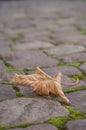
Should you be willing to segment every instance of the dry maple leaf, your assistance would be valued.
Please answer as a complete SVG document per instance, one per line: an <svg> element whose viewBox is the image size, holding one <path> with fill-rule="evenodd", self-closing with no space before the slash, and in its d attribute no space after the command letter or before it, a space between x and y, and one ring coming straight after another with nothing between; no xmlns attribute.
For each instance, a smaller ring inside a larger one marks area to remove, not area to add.
<svg viewBox="0 0 86 130"><path fill-rule="evenodd" d="M48 75L44 72L38 67L37 68L35 72L35 74L27 75L21 75L15 74L13 77L13 81L15 84L22 85L30 87L32 87L35 92L39 95L49 95L53 94L57 96L59 96L63 99L66 104L70 104L70 101L69 100L64 94L61 87L61 74L62 73L58 72L55 78L52 78L52 77Z"/></svg>

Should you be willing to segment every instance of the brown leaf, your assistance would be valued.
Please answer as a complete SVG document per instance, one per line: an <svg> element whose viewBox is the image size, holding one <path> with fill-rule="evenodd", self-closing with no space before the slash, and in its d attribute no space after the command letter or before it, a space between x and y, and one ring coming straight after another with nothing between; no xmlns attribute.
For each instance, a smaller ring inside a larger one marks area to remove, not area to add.
<svg viewBox="0 0 86 130"><path fill-rule="evenodd" d="M48 95L53 94L57 96L59 96L63 99L66 104L70 104L70 101L69 100L64 94L61 87L61 74L62 73L58 72L55 78L52 78L52 77L48 75L44 72L38 67L37 68L35 74L27 75L21 75L15 74L13 77L13 82L19 85L23 85L25 86L32 87L35 92L39 95Z"/></svg>

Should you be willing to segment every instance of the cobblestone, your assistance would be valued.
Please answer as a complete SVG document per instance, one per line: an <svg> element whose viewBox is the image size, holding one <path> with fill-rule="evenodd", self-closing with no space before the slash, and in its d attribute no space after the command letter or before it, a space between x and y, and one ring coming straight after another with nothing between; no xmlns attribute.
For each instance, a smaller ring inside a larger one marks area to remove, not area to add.
<svg viewBox="0 0 86 130"><path fill-rule="evenodd" d="M68 63L72 63L81 62L85 62L86 60L86 53L85 52L81 52L79 53L75 53L64 56L59 57L59 59L61 62Z"/></svg>
<svg viewBox="0 0 86 130"><path fill-rule="evenodd" d="M83 46L71 45L64 45L66 46L62 45L64 46L57 46L57 47L45 50L45 52L49 55L56 55L57 56L71 54L72 53L85 51L85 48Z"/></svg>
<svg viewBox="0 0 86 130"><path fill-rule="evenodd" d="M67 97L71 100L72 104L71 105L78 111L80 111L86 114L86 105L85 100L86 94L86 90L82 91L81 91L68 94Z"/></svg>
<svg viewBox="0 0 86 130"><path fill-rule="evenodd" d="M82 71L82 72L86 74L86 62L84 63L80 66L80 68Z"/></svg>
<svg viewBox="0 0 86 130"><path fill-rule="evenodd" d="M58 62L56 59L53 59L49 57L42 52L37 50L38 51L34 50L35 51L27 51L21 52L21 51L17 53L16 51L13 55L13 52L12 55L10 55L8 54L8 58L7 55L4 56L7 57L6 59L8 60L7 63L8 64L13 67L16 68L24 68L22 69L27 68L29 68L38 66L43 67L56 65Z"/></svg>
<svg viewBox="0 0 86 130"><path fill-rule="evenodd" d="M15 98L16 96L15 92L11 86L5 85L0 85L0 101L1 101L9 99Z"/></svg>
<svg viewBox="0 0 86 130"><path fill-rule="evenodd" d="M43 129L52 130L58 130L55 126L48 124L41 124L37 125L34 125L26 128L22 128L10 129L11 130L45 130Z"/></svg>
<svg viewBox="0 0 86 130"><path fill-rule="evenodd" d="M58 128L64 129L64 125L60 125L59 117L65 120L64 116L69 116L69 110L65 109L62 102L58 103L58 101L55 97L51 96L45 97L38 96L34 93L32 89L24 86L14 85L12 82L12 78L14 73L25 74L29 74L33 73L34 67L40 66L45 72L54 77L57 72L62 72L62 87L63 91L68 92L67 96L71 101L70 109L72 107L77 111L83 112L84 115L86 115L86 105L85 101L86 97L86 41L86 15L85 17L86 9L86 1L84 0L78 1L80 0L69 1L71 0L45 0L47 1L39 0L27 0L23 1L19 0L12 0L8 1L0 1L0 128L4 127L11 130L34 130L38 129L42 130L46 129L53 130L60 129ZM68 120L67 124L65 124L68 130L76 129L77 130L86 130L86 121L83 115L82 119L70 121ZM82 78L77 85L69 86L71 85L63 85L66 84L70 84L75 82L72 77ZM56 117L55 120L58 120L56 126L48 124L48 119L53 118L53 124L55 124L54 117ZM38 124L30 126L29 127L29 123L35 124L33 122L38 122L43 124ZM16 128L8 127L6 126L9 125L16 126ZM26 128L21 128L24 123Z"/></svg>
<svg viewBox="0 0 86 130"><path fill-rule="evenodd" d="M56 117L66 116L70 113L62 106L56 101L49 100L49 101L45 99L41 98L19 98L21 99L16 99L4 101L0 103L0 125L16 125L24 123L33 122L42 122L47 120L51 118L51 117L58 116Z"/></svg>
<svg viewBox="0 0 86 130"><path fill-rule="evenodd" d="M53 67L52 69L51 68L44 69L47 72L48 71L49 73L53 73L56 74L57 72L61 72L62 74L64 74L64 75L69 75L69 76L72 76L72 75L79 75L83 73L77 68L72 66L57 66L57 67ZM50 71L50 72L49 71Z"/></svg>
<svg viewBox="0 0 86 130"><path fill-rule="evenodd" d="M85 130L86 124L86 119L81 120L69 121L67 124L67 129L70 130L76 129L77 130Z"/></svg>

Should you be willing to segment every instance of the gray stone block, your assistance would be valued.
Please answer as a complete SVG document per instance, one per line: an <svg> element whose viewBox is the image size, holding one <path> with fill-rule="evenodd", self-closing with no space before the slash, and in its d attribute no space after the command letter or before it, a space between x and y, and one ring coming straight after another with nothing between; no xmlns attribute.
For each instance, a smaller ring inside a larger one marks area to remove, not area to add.
<svg viewBox="0 0 86 130"><path fill-rule="evenodd" d="M19 98L11 100L7 100L7 101L0 102L0 125L16 125L24 123L35 122L42 122L47 120L53 117L60 117L69 115L69 112L62 106L57 101L46 99L42 97L43 98Z"/></svg>

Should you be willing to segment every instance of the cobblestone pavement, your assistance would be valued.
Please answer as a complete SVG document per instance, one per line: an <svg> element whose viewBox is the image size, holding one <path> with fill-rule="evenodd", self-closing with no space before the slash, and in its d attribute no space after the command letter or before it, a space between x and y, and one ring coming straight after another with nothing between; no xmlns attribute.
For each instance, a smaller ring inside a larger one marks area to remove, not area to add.
<svg viewBox="0 0 86 130"><path fill-rule="evenodd" d="M86 0L75 0L74 1L70 0L37 0L20 0L18 1L0 1L0 130L52 130L86 130ZM71 86L62 85L63 90L65 94L71 101L71 105L69 106L65 105L60 98L52 96L53 97L41 97L36 95L33 90L27 87L16 85L13 84L11 79L14 73L25 74L31 74L36 69L36 65L37 66L41 67L46 73L52 75L50 76L55 76L56 72L61 71L63 75L62 76L62 82L67 84L73 83L75 79L79 78L79 84Z"/></svg>

